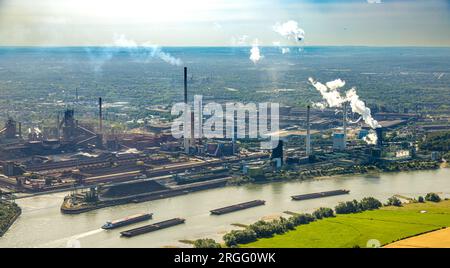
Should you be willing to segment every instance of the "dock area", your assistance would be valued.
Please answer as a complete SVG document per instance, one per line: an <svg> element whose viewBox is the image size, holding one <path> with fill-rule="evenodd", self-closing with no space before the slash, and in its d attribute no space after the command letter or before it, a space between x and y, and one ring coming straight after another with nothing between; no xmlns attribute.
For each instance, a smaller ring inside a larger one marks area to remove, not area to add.
<svg viewBox="0 0 450 268"><path fill-rule="evenodd" d="M178 218L174 218L169 220L168 220L148 225L147 225L133 229L128 230L121 232L121 235L125 237L132 237L143 234L167 228L184 223L186 219Z"/></svg>
<svg viewBox="0 0 450 268"><path fill-rule="evenodd" d="M229 213L245 209L263 205L265 204L265 201L263 200L254 200L252 201L246 202L229 206L212 210L209 212L214 215L220 215Z"/></svg>
<svg viewBox="0 0 450 268"><path fill-rule="evenodd" d="M349 190L341 189L340 190L336 190L328 191L313 193L298 195L291 196L292 199L298 201L326 197L339 195L348 194L351 192Z"/></svg>

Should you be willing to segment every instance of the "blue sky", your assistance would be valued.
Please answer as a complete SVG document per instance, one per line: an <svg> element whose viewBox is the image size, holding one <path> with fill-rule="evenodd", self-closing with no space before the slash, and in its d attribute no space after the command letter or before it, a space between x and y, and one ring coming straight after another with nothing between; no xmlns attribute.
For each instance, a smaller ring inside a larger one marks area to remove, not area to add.
<svg viewBox="0 0 450 268"><path fill-rule="evenodd" d="M0 0L0 45L112 45L116 36L123 36L139 44L148 43L166 46L211 46L250 45L257 42L261 45L271 45L275 42L280 42L284 45L296 45L290 41L286 40L273 31L273 24L296 20L306 33L303 45L358 45L381 46L450 46L450 0L383 0L378 4L370 4L368 0L197 0L38 0Z"/></svg>

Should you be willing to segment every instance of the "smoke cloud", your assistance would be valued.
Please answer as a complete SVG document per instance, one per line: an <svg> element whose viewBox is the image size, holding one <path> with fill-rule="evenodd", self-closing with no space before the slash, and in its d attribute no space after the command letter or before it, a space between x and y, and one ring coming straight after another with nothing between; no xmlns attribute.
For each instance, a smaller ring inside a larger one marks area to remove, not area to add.
<svg viewBox="0 0 450 268"><path fill-rule="evenodd" d="M89 47L85 48L85 49L89 56L93 65L95 71L101 71L104 64L119 54L126 54L132 59L138 62L148 62L153 59L157 58L171 65L180 66L183 64L182 60L175 57L163 51L162 48L149 42L145 43L139 44L133 40L128 39L123 35L116 35L114 38L113 44L102 47L93 48Z"/></svg>
<svg viewBox="0 0 450 268"><path fill-rule="evenodd" d="M162 50L159 46L150 44L150 43L137 44L134 40L130 40L126 39L124 35L119 35L121 36L115 38L114 42L114 46L120 48L118 49L123 49L130 50L131 54L137 58L140 58L147 62L151 58L155 57L160 59L167 63L173 65L180 66L184 63L181 60L172 56L168 53L162 51Z"/></svg>
<svg viewBox="0 0 450 268"><path fill-rule="evenodd" d="M284 23L277 23L273 26L273 30L282 36L290 40L297 42L302 41L304 38L305 34L304 30L299 27L297 22L292 20L290 20Z"/></svg>
<svg viewBox="0 0 450 268"><path fill-rule="evenodd" d="M260 50L258 46L257 42L255 42L252 47L250 51L250 55L249 59L255 64L260 61L263 57L260 52Z"/></svg>
<svg viewBox="0 0 450 268"><path fill-rule="evenodd" d="M377 143L377 139L378 139L376 134L373 130L371 131L370 131L368 135L367 135L362 139L368 144L375 145Z"/></svg>
<svg viewBox="0 0 450 268"><path fill-rule="evenodd" d="M341 94L339 89L345 86L345 81L338 79L328 82L325 85L321 83L316 81L312 78L309 78L310 83L320 92L324 101L320 103L314 104L315 107L323 108L327 107L336 108L341 107L345 102L349 102L353 113L359 114L364 122L371 128L374 129L381 127L381 125L372 117L370 108L366 107L365 103L361 100L357 93L355 88L348 90L345 94ZM376 143L377 139L376 135L372 130L364 139L367 143L372 144Z"/></svg>
<svg viewBox="0 0 450 268"><path fill-rule="evenodd" d="M321 103L324 104L320 106L324 107L322 106L329 107L341 107L342 105L346 100L341 94L338 90L340 88L344 86L345 82L339 79L325 83L328 85L325 85L321 83L316 81L312 78L309 78L310 83L320 92L322 96L326 103Z"/></svg>
<svg viewBox="0 0 450 268"><path fill-rule="evenodd" d="M291 52L290 48L286 47L282 47L281 42L278 41L274 41L273 44L273 46L277 47L281 52L283 54L289 54Z"/></svg>
<svg viewBox="0 0 450 268"><path fill-rule="evenodd" d="M360 99L356 92L356 88L352 88L351 90L347 91L346 96L347 99L350 103L353 112L358 114L362 116L363 121L373 129L382 127L381 126L371 115L371 112L370 108L366 107L365 103L361 100Z"/></svg>

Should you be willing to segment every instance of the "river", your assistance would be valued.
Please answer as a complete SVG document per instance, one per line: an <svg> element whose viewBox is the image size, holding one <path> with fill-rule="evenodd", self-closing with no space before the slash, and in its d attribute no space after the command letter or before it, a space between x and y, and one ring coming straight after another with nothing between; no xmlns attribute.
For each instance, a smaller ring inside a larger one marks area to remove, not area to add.
<svg viewBox="0 0 450 268"><path fill-rule="evenodd" d="M282 211L310 212L321 206L334 207L338 202L372 196L385 202L387 198L395 194L414 197L435 191L443 197L450 197L450 167L437 170L345 176L321 179L228 187L208 190L166 199L106 208L77 215L62 215L59 210L62 199L68 193L58 193L17 200L24 212L6 234L0 240L0 247L190 247L178 241L185 239L191 240L208 237L218 240L227 232L236 228L233 223L249 224L263 218L269 218L282 215L289 217ZM186 218L185 224L131 238L120 237L120 231L145 224L169 219L175 217ZM108 231L99 229L106 221L144 212L154 212L154 220ZM255 199L266 199L266 205L219 216L210 215L209 210ZM349 189L351 194L303 201L292 201L290 197L292 195L330 190Z"/></svg>

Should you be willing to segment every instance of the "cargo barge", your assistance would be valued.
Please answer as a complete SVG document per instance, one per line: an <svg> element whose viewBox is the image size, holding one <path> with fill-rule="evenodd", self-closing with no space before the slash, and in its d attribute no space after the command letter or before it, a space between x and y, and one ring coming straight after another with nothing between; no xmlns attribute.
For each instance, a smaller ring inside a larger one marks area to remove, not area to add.
<svg viewBox="0 0 450 268"><path fill-rule="evenodd" d="M265 204L265 201L263 200L254 200L252 201L246 202L221 208L212 210L209 212L214 215L220 215L237 211L245 209L263 205Z"/></svg>
<svg viewBox="0 0 450 268"><path fill-rule="evenodd" d="M102 229L107 229L105 230L118 228L120 227L129 225L147 220L151 219L153 215L153 213L149 213L151 214L140 214L134 215L121 219L113 221L107 221L102 227Z"/></svg>
<svg viewBox="0 0 450 268"><path fill-rule="evenodd" d="M291 196L292 199L298 201L312 199L325 197L334 196L338 195L349 194L350 191L349 190L342 189L338 190L326 191L322 192L306 194Z"/></svg>
<svg viewBox="0 0 450 268"><path fill-rule="evenodd" d="M125 237L132 237L143 234L167 228L184 223L186 219L179 218L176 218L172 219L144 226L133 229L128 230L121 232L121 235Z"/></svg>

